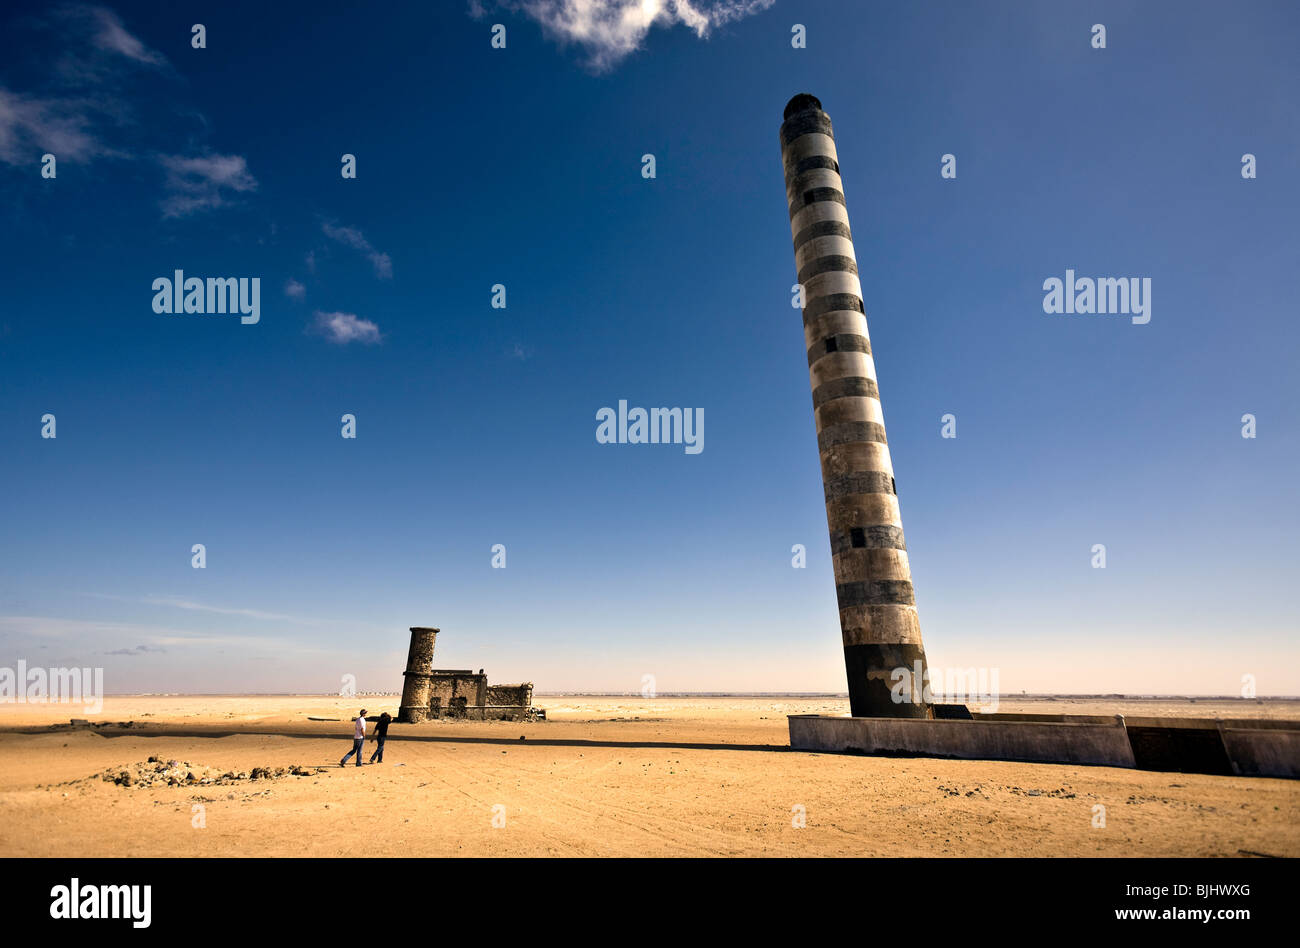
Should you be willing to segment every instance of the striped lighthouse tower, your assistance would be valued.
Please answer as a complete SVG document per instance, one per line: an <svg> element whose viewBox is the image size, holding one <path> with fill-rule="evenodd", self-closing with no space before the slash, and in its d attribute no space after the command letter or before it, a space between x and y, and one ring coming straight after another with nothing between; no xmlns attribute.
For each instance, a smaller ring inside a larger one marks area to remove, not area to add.
<svg viewBox="0 0 1300 948"><path fill-rule="evenodd" d="M921 689L925 676L925 658L860 285L831 122L814 95L799 94L786 105L780 137L798 281L804 291L803 319L852 716L929 717ZM902 679L896 670L907 672L908 691L893 686Z"/></svg>

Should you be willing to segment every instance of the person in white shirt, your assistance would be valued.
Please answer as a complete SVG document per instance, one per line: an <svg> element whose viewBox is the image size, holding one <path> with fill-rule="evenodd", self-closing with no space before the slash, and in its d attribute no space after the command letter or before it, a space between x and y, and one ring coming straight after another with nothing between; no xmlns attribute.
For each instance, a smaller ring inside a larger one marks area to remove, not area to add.
<svg viewBox="0 0 1300 948"><path fill-rule="evenodd" d="M359 714L355 721L354 741L352 750L341 759L339 763L340 767L345 766L348 759L356 754L356 767L362 767L362 748L364 743L366 722L365 717L366 709L361 709Z"/></svg>

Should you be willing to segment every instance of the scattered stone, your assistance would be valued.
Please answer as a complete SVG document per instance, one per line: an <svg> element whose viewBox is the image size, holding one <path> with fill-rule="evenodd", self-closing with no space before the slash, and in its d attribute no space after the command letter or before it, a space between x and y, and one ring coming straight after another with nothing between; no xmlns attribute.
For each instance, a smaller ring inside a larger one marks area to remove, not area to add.
<svg viewBox="0 0 1300 948"><path fill-rule="evenodd" d="M185 761L163 760L153 755L147 761L129 765L127 769L111 768L97 775L100 780L124 787L189 786L226 785L252 780L270 780L291 777L314 777L325 769L318 767L308 768L295 764L288 767L256 767L250 772L221 771ZM74 780L70 784L82 782Z"/></svg>

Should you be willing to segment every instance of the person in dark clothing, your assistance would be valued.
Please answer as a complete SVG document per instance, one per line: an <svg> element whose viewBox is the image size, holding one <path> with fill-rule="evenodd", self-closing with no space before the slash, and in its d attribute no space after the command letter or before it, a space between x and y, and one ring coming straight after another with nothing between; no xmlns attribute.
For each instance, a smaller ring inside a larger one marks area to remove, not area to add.
<svg viewBox="0 0 1300 948"><path fill-rule="evenodd" d="M384 746L387 734L388 726L392 719L389 713L383 712L376 722L373 736L376 742L376 747L370 759L370 763L382 763Z"/></svg>

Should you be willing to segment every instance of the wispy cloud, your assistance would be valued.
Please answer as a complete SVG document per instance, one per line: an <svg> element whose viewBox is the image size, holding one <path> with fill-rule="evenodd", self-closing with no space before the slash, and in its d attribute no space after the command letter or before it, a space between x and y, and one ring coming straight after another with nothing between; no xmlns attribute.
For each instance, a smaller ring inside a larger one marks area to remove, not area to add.
<svg viewBox="0 0 1300 948"><path fill-rule="evenodd" d="M126 30L122 22L115 13L105 8L81 6L73 9L79 9L97 25L92 38L94 45L101 49L119 54L137 62L150 65L166 65L166 59L159 53L145 46L143 42Z"/></svg>
<svg viewBox="0 0 1300 948"><path fill-rule="evenodd" d="M295 279L291 278L286 283L284 290L286 296L295 299L300 300L304 298L306 293L305 285Z"/></svg>
<svg viewBox="0 0 1300 948"><path fill-rule="evenodd" d="M43 153L53 153L59 160L82 161L112 151L92 132L93 121L84 103L79 100L66 100L34 97L0 88L0 161L10 164L32 163Z"/></svg>
<svg viewBox="0 0 1300 948"><path fill-rule="evenodd" d="M713 29L769 8L775 0L507 0L489 5L477 0L469 8L472 16L484 16L488 5L521 11L540 24L546 34L562 44L577 44L586 51L590 68L598 72L608 71L640 47L645 37L654 26L670 27L684 25L705 39Z"/></svg>
<svg viewBox="0 0 1300 948"><path fill-rule="evenodd" d="M125 648L108 651L103 654L107 655L130 656L137 656L149 653L165 653L167 649L160 647L156 647L142 644L133 648Z"/></svg>
<svg viewBox="0 0 1300 948"><path fill-rule="evenodd" d="M175 77L165 57L132 33L117 14L102 6L76 3L53 7L42 16L18 20L16 32L29 41L42 31L55 34L63 51L59 57L44 62L45 75L38 79L39 91L0 87L0 162L13 165L34 163L44 153L54 154L59 163L77 163L105 157L129 160L138 156L126 130L157 125L156 115L137 115L138 98L134 95L140 74L147 73L152 89L163 93L146 99L171 121L179 113L207 127L207 118L167 93L167 87L157 82L159 76ZM253 190L258 186L243 157L194 151L199 153L152 155L163 172L164 195L160 203L164 218L178 218L231 203L231 194Z"/></svg>
<svg viewBox="0 0 1300 948"><path fill-rule="evenodd" d="M52 65L55 75L66 84L92 86L100 90L105 84L114 85L135 70L145 69L171 74L171 67L163 55L150 47L128 30L119 16L105 7L76 3L53 7L44 25L56 30L63 41L64 52Z"/></svg>
<svg viewBox="0 0 1300 948"><path fill-rule="evenodd" d="M382 338L377 324L349 313L316 311L313 331L323 335L332 342L340 345L355 342L366 344L378 344Z"/></svg>
<svg viewBox="0 0 1300 948"><path fill-rule="evenodd" d="M168 647L241 647L262 652L316 654L330 651L311 641L301 641L290 637L261 634L255 635L235 635L178 629L134 623L124 623L39 616L0 616L0 641L4 641L6 652L17 655L43 638L57 641L62 649L75 651L84 656L108 639L145 642L129 652L134 655L142 654L142 650L160 651ZM122 649L105 654L125 654Z"/></svg>
<svg viewBox="0 0 1300 948"><path fill-rule="evenodd" d="M389 254L377 251L360 231L355 228L335 225L328 222L322 222L322 231L329 238L363 253L370 261L378 278L389 280L392 276L392 263Z"/></svg>
<svg viewBox="0 0 1300 948"><path fill-rule="evenodd" d="M248 192L256 189L257 183L241 155L212 155L198 157L159 155L159 162L167 172L166 181L167 194L161 203L164 218L182 217L200 211L228 205L228 192Z"/></svg>
<svg viewBox="0 0 1300 948"><path fill-rule="evenodd" d="M195 611L223 615L239 616L257 619L301 623L309 623L313 620L259 610L213 606L185 599L159 596L146 596L133 600L150 605L167 606L189 611Z"/></svg>
<svg viewBox="0 0 1300 948"><path fill-rule="evenodd" d="M59 60L46 63L45 91L38 94L0 87L0 161L10 164L26 163L43 153L53 153L59 161L79 162L102 156L129 157L126 152L104 140L111 130L129 122L130 110L121 88L128 75L142 67L165 67L167 60L128 31L115 13L103 7L74 4L53 9L46 18L17 21L28 30L37 32L42 29L58 31L65 53Z"/></svg>
<svg viewBox="0 0 1300 948"><path fill-rule="evenodd" d="M333 620L322 620L253 609L216 606L179 597L158 595L136 596L127 596L93 593L87 593L91 598L149 605L220 615L235 616L263 620L309 625L326 623Z"/></svg>

